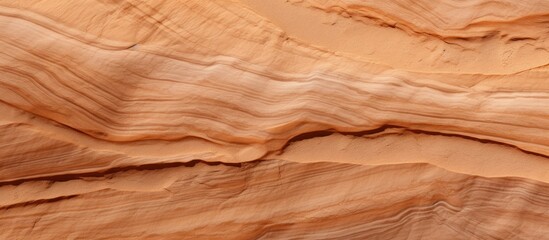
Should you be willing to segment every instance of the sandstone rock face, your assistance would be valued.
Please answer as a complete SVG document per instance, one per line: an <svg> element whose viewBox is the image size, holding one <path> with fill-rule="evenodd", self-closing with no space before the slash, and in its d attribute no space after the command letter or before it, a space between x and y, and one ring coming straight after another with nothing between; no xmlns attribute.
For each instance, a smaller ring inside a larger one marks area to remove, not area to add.
<svg viewBox="0 0 549 240"><path fill-rule="evenodd" d="M549 239L549 0L512 1L404 0L373 1L345 0L0 0L0 239Z"/></svg>

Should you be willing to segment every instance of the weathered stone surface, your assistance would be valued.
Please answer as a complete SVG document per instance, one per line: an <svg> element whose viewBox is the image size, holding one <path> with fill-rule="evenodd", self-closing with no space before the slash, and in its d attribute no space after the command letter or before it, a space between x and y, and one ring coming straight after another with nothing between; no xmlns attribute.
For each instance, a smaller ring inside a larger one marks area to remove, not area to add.
<svg viewBox="0 0 549 240"><path fill-rule="evenodd" d="M542 0L417 1L299 0L0 0L0 230L1 239L444 239L546 239L549 234L549 43L549 2Z"/></svg>

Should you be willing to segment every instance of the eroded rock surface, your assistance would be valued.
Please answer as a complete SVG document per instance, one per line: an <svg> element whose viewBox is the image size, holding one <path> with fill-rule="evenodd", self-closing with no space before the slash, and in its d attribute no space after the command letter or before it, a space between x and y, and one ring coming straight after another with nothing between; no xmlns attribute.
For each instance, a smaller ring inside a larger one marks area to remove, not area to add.
<svg viewBox="0 0 549 240"><path fill-rule="evenodd" d="M0 0L0 230L1 239L446 239L548 239L549 228L549 2L542 0L417 1L407 0L373 1L341 0L91 0Z"/></svg>

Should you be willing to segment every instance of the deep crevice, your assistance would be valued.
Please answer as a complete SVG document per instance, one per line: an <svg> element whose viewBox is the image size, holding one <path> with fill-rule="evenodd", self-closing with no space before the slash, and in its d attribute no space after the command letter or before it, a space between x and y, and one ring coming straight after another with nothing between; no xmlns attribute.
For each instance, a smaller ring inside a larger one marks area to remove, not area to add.
<svg viewBox="0 0 549 240"><path fill-rule="evenodd" d="M4 206L0 207L0 210L8 210L12 208L24 207L30 205L39 205L56 202L71 199L76 197L80 195L78 194L74 194L76 195L70 195L57 197L49 199L42 199L30 201L22 202Z"/></svg>
<svg viewBox="0 0 549 240"><path fill-rule="evenodd" d="M374 129L362 131L352 132L344 132L338 131L331 129L309 132L297 135L286 142L284 146L277 151L279 154L283 153L285 149L293 143L314 138L328 136L334 134L339 134L347 136L362 137L379 133L386 131L388 129L401 129L408 132L416 134L422 134L434 136L455 137L474 141L479 142L485 144L492 144L501 145L506 147L510 147L518 150L524 153L541 157L545 158L549 158L549 156L539 153L531 151L526 150L511 144L506 143L493 140L478 138L473 137L464 135L447 133L428 131L426 130L412 129L395 125L387 124L380 127Z"/></svg>
<svg viewBox="0 0 549 240"><path fill-rule="evenodd" d="M204 164L209 166L213 166L222 165L232 167L236 167L241 168L245 163L234 163L214 162L210 162L196 159L188 162L155 163L133 166L117 167L108 169L103 171L95 172L76 173L47 176L20 179L9 181L0 182L0 187L7 185L19 185L25 182L38 181L63 182L74 180L77 180L85 178L95 178L108 177L114 174L122 172L133 171L147 171L158 170L181 167L193 167L199 164Z"/></svg>
<svg viewBox="0 0 549 240"><path fill-rule="evenodd" d="M215 162L210 162L196 159L188 162L154 163L134 166L116 167L97 172L92 172L65 174L49 176L36 177L26 178L8 181L0 182L0 187L7 185L19 185L25 182L38 181L63 182L88 178L112 177L111 175L122 172L131 171L146 171L157 170L181 167L193 167L199 164L204 164L210 166L222 165L231 167L244 168L254 165L263 160L260 158L252 161L237 163ZM352 132L348 132L338 131L334 129L328 129L303 133L293 137L289 140L279 149L274 151L280 154L289 146L293 143L310 139L329 136L333 134L339 134L347 136L362 137L383 132L389 129L400 129L410 133L436 136L457 137L478 142L485 144L495 144L513 148L525 153L545 158L549 157L543 154L522 149L514 145L493 140L484 139L463 135L437 132L407 128L395 125L386 124L380 127L368 130Z"/></svg>
<svg viewBox="0 0 549 240"><path fill-rule="evenodd" d="M497 141L493 140L477 138L469 136L457 134L445 133L428 131L424 130L410 129L406 129L406 131L411 132L417 134L434 135L438 136L451 137L456 137L460 138L479 142L485 144L494 144L512 148L516 149L526 154L534 155L537 156L545 158L549 158L549 156L539 153L531 151L526 150L511 144Z"/></svg>

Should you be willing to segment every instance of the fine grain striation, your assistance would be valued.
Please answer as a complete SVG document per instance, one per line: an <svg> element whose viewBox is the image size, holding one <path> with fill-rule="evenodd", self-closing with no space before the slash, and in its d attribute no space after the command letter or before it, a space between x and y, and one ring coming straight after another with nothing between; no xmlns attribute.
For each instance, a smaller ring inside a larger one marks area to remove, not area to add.
<svg viewBox="0 0 549 240"><path fill-rule="evenodd" d="M549 2L542 0L415 1L299 0L0 0L0 230L0 239L496 239L549 239Z"/></svg>

